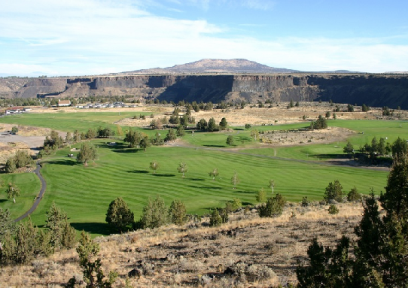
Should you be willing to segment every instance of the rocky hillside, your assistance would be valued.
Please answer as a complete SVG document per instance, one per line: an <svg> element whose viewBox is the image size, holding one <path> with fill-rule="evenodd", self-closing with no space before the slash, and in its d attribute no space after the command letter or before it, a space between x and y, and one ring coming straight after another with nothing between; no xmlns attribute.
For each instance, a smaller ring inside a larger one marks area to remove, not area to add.
<svg viewBox="0 0 408 288"><path fill-rule="evenodd" d="M331 100L337 103L364 104L375 107L387 106L391 108L397 108L408 109L408 79L407 75L363 74L313 74L299 73L297 74L243 74L217 75L213 74L201 75L182 74L174 75L144 75L122 76L106 76L75 78L42 78L28 79L6 78L0 79L0 97L41 97L54 96L62 98L71 97L130 95L141 98L165 100L176 102L182 100L203 102L238 101L243 100L253 102L270 100L274 102L287 101L305 101L320 100L327 101Z"/></svg>
<svg viewBox="0 0 408 288"><path fill-rule="evenodd" d="M203 59L198 61L180 65L176 65L171 67L165 68L159 68L147 69L118 73L118 75L151 74L171 74L194 73L264 73L292 73L297 71L284 68L275 68L244 59L233 59L229 60L217 59Z"/></svg>

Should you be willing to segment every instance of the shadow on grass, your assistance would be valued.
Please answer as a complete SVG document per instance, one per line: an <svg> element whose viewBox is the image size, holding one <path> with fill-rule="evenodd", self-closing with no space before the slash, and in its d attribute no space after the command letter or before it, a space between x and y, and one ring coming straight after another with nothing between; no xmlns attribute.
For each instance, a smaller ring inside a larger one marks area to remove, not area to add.
<svg viewBox="0 0 408 288"><path fill-rule="evenodd" d="M109 145L106 143L101 144L97 145L102 148L107 148L112 150L119 149L123 149L128 148L128 144L122 143L116 143L116 145Z"/></svg>
<svg viewBox="0 0 408 288"><path fill-rule="evenodd" d="M8 201L7 199L0 199L0 203L2 203Z"/></svg>
<svg viewBox="0 0 408 288"><path fill-rule="evenodd" d="M73 166L78 164L78 162L71 160L55 160L51 161L48 161L43 163L49 164L62 165L69 166Z"/></svg>
<svg viewBox="0 0 408 288"><path fill-rule="evenodd" d="M76 230L80 231L84 230L86 232L93 234L110 235L112 231L111 230L107 223L100 223L91 222L87 223L71 223L71 226L75 228Z"/></svg>
<svg viewBox="0 0 408 288"><path fill-rule="evenodd" d="M242 202L242 206L245 206L250 205L250 206L254 204L250 202Z"/></svg>
<svg viewBox="0 0 408 288"><path fill-rule="evenodd" d="M309 155L310 158L321 159L351 159L351 157L349 155L345 154L316 154L312 155Z"/></svg>
<svg viewBox="0 0 408 288"><path fill-rule="evenodd" d="M112 149L113 152L118 153L136 153L140 151L143 151L143 149L131 148L125 148L123 149Z"/></svg>
<svg viewBox="0 0 408 288"><path fill-rule="evenodd" d="M222 189L220 187L206 186L200 186L188 185L188 187L194 188L205 189L214 190L218 190Z"/></svg>
<svg viewBox="0 0 408 288"><path fill-rule="evenodd" d="M212 145L206 144L208 145L202 145L205 147L211 147L220 148L224 148L227 146L223 145Z"/></svg>
<svg viewBox="0 0 408 288"><path fill-rule="evenodd" d="M233 190L234 192L242 194L254 194L257 192L255 191L249 191L237 190Z"/></svg>
<svg viewBox="0 0 408 288"><path fill-rule="evenodd" d="M195 181L205 181L205 179L201 178L188 178L188 180Z"/></svg>
<svg viewBox="0 0 408 288"><path fill-rule="evenodd" d="M152 174L153 176L160 177L174 177L177 175L173 174L168 174L165 173L161 174Z"/></svg>
<svg viewBox="0 0 408 288"><path fill-rule="evenodd" d="M247 142L253 141L251 140L253 139L247 136L238 136L237 139L238 137L237 141L242 142L242 141Z"/></svg>
<svg viewBox="0 0 408 288"><path fill-rule="evenodd" d="M146 170L132 170L130 171L126 171L129 173L134 173L143 174L147 174L150 172Z"/></svg>

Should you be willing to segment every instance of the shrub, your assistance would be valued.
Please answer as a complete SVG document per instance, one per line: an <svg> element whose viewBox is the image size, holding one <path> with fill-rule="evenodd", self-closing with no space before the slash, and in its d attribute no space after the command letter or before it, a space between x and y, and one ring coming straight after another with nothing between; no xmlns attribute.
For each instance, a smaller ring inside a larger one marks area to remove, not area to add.
<svg viewBox="0 0 408 288"><path fill-rule="evenodd" d="M218 209L214 209L210 217L210 226L213 227L217 227L221 225L223 221L218 211Z"/></svg>
<svg viewBox="0 0 408 288"><path fill-rule="evenodd" d="M355 187L350 190L350 191L347 195L347 200L351 202L357 201L361 200L361 194L358 192L356 187Z"/></svg>
<svg viewBox="0 0 408 288"><path fill-rule="evenodd" d="M301 206L304 207L306 207L310 205L310 201L306 198L308 197L306 196L302 198Z"/></svg>
<svg viewBox="0 0 408 288"><path fill-rule="evenodd" d="M339 210L336 205L332 204L332 206L331 204L328 210L329 214L330 214L334 215L339 213Z"/></svg>
<svg viewBox="0 0 408 288"><path fill-rule="evenodd" d="M144 228L156 228L161 226L167 223L167 218L168 214L167 209L163 200L158 195L157 198L154 200L149 199L147 204L143 209L143 213L140 220L141 226Z"/></svg>
<svg viewBox="0 0 408 288"><path fill-rule="evenodd" d="M28 165L32 165L33 163L33 161L30 155L25 151L20 150L19 152L18 150L14 158L16 165L17 169L18 168L24 167Z"/></svg>
<svg viewBox="0 0 408 288"><path fill-rule="evenodd" d="M267 199L266 192L262 187L261 190L259 190L256 196L256 201L258 202L262 202L262 203L266 202Z"/></svg>
<svg viewBox="0 0 408 288"><path fill-rule="evenodd" d="M227 137L226 144L231 146L234 145L234 137L231 135L230 135Z"/></svg>
<svg viewBox="0 0 408 288"><path fill-rule="evenodd" d="M245 124L245 129L250 129L252 127L251 124Z"/></svg>
<svg viewBox="0 0 408 288"><path fill-rule="evenodd" d="M335 200L338 202L342 202L342 198L343 194L342 191L342 187L339 181L337 180L335 180L333 184L333 182L330 182L328 186L325 188L325 192L324 197L325 201Z"/></svg>
<svg viewBox="0 0 408 288"><path fill-rule="evenodd" d="M185 223L186 219L186 208L184 204L184 203L179 200L175 200L171 203L169 211L169 217L171 222L177 225L182 225Z"/></svg>
<svg viewBox="0 0 408 288"><path fill-rule="evenodd" d="M235 211L241 208L242 207L242 203L240 199L236 198L235 197L231 203L231 207L232 211Z"/></svg>
<svg viewBox="0 0 408 288"><path fill-rule="evenodd" d="M11 158L7 160L5 167L5 171L8 173L13 173L16 169L17 168L15 162L13 158Z"/></svg>
<svg viewBox="0 0 408 288"><path fill-rule="evenodd" d="M283 209L286 203L286 201L283 196L279 195L281 194L276 194L276 196L268 199L267 203L263 204L259 209L259 216L262 217L276 217L281 215L283 211Z"/></svg>

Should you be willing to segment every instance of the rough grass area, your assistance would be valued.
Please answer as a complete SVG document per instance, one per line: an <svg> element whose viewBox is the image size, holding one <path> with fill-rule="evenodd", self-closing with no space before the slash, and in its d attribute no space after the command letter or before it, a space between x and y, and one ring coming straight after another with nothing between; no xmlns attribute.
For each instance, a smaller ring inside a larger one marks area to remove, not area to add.
<svg viewBox="0 0 408 288"><path fill-rule="evenodd" d="M128 281L131 287L266 287L296 283L295 269L298 264L305 262L307 248L314 237L318 237L319 241L326 245L332 244L344 234L353 237L353 227L360 221L362 211L361 204L344 203L339 205L340 213L334 216L328 214L326 206L315 205L301 208L299 204L291 204L286 207L282 216L278 218L259 218L255 209L246 214L243 209L230 217L230 222L218 228L208 228L208 218L204 218L201 222L191 222L182 227L170 226L157 229L132 232L128 234L95 238L101 248L99 255L101 257L104 271L116 270L119 274L114 286L123 288L129 272L136 269L142 273L141 277L130 277ZM36 259L27 265L3 268L0 272L3 286L45 286L62 287L72 276L82 280L82 273L79 267L77 253L72 250L59 252L48 258Z"/></svg>
<svg viewBox="0 0 408 288"><path fill-rule="evenodd" d="M89 128L96 129L99 127L108 127L116 131L116 126L114 123L126 117L130 117L142 115L148 116L152 113L146 112L95 112L79 113L72 112L70 113L31 113L14 115L1 118L0 123L8 123L33 126L43 127L72 133L75 129L81 132L86 132Z"/></svg>

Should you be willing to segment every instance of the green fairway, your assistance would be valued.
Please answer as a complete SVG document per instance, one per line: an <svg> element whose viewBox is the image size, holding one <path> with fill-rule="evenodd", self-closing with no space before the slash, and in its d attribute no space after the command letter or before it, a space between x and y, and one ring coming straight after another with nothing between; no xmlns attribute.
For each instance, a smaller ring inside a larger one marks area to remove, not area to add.
<svg viewBox="0 0 408 288"><path fill-rule="evenodd" d="M47 182L47 189L44 197L32 218L37 225L43 225L47 212L53 200L68 213L71 222L77 230L85 230L97 235L110 233L104 220L109 203L117 197L123 197L135 214L137 220L140 216L143 208L149 197L161 196L168 205L175 199L182 200L186 205L188 212L194 214L204 214L209 212L211 208L224 206L226 201L238 198L245 204L254 204L257 191L263 188L271 193L267 186L270 179L275 180L275 192L283 194L289 201L300 201L305 195L311 200L321 200L328 183L338 179L343 186L345 194L354 186L362 193L368 194L371 187L376 193L380 193L385 185L388 172L365 169L328 165L322 161L320 165L314 161L342 155L344 143L336 143L300 146L264 148L250 139L250 130L236 128L232 131L211 133L197 132L193 134L188 131L183 138L191 147L150 147L145 151L126 148L128 146L119 140L117 146L107 146L107 139L92 141L97 145L99 157L95 163L85 167L67 156L69 148L59 150L55 155L43 160L42 174ZM46 127L68 131L78 130L83 131L101 126L115 128L114 122L126 117L132 117L135 113L93 113L28 114L1 118L0 122ZM353 135L350 140L356 147L370 141L374 137L388 137L388 141L394 141L398 136L405 138L408 122L402 121L367 121L363 120L349 121L335 120L328 122L330 126L343 127L365 133ZM24 191L15 204L6 199L5 192L0 200L0 208L11 208L13 217L21 215L29 208L40 188L40 182L32 172L23 174L1 175L0 179L5 183L11 179ZM254 128L265 131L281 129L285 130L306 127L305 122L288 125L262 126ZM236 147L249 148L233 151L225 149L227 135L233 135ZM189 167L184 180L177 171L177 167L180 162L185 162ZM234 191L230 179L236 171L241 182ZM149 169L150 161L159 161L160 167L155 175ZM214 181L207 174L215 168L219 170L220 176ZM143 130L151 135L157 132L152 130ZM274 158L276 156L287 160Z"/></svg>
<svg viewBox="0 0 408 288"><path fill-rule="evenodd" d="M1 184L0 203L0 207L4 209L9 209L11 213L11 218L16 218L27 212L32 205L36 197L40 190L41 185L39 180L37 176L33 173L23 173L21 174L2 174L0 177ZM7 198L6 190L10 182L17 186L20 190L20 196L16 197L16 203L13 203L13 200Z"/></svg>
<svg viewBox="0 0 408 288"><path fill-rule="evenodd" d="M109 203L117 197L123 197L138 218L149 197L160 195L169 205L173 199L180 199L185 203L189 213L206 214L210 208L223 206L226 201L239 198L246 204L255 203L255 194L262 187L271 191L267 187L269 179L275 179L275 192L281 193L290 201L300 201L304 195L313 200L320 200L328 183L337 179L342 183L345 193L355 186L363 193L368 193L371 186L378 194L384 186L388 173L363 169L328 166L291 161L283 161L266 158L208 149L152 147L146 151L117 147L113 148L105 145L103 141L94 141L99 147L99 158L94 164L86 167L67 157L67 149L60 150L55 158L44 162L42 172L48 184L46 195L32 216L35 223L39 225L44 224L45 214L53 200L69 214L70 220L77 229L85 229L94 234L108 233L104 220ZM177 171L179 161L187 163L188 171L184 180ZM241 181L235 191L229 181L236 170ZM160 162L160 168L155 175L149 169L149 163L154 160ZM220 177L214 181L207 175L213 168L218 168Z"/></svg>
<svg viewBox="0 0 408 288"><path fill-rule="evenodd" d="M349 129L357 132L356 134L349 138L349 140L353 145L356 150L368 142L370 144L373 137L377 137L378 141L380 137L389 138L385 141L392 143L399 137L404 139L408 139L408 121L392 121L370 120L328 120L328 125L332 127L340 127ZM261 149L248 149L244 152L286 158L306 160L322 161L333 158L344 157L343 148L346 144L346 141L326 144L319 144L296 146L286 146L276 147L266 146L269 148ZM290 129L301 128L295 126L290 128L286 128L290 125L283 125L281 126L275 126L273 128Z"/></svg>

